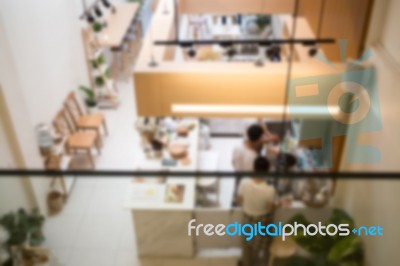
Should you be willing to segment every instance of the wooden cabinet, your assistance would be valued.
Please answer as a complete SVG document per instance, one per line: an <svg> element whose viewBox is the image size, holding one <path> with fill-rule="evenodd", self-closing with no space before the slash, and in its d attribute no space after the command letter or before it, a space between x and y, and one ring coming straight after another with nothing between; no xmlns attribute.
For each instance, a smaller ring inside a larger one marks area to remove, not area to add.
<svg viewBox="0 0 400 266"><path fill-rule="evenodd" d="M356 59L363 53L365 38L368 27L369 17L373 2L373 0L326 0L323 13L324 13L321 26L321 38L335 38L337 41L341 39L347 40L347 58L350 57ZM324 0L300 0L299 5L299 10L300 16L306 17L315 34L317 35L318 31L321 12L321 5ZM323 48L324 52L331 61L338 62L342 61L339 44L334 45L324 45Z"/></svg>

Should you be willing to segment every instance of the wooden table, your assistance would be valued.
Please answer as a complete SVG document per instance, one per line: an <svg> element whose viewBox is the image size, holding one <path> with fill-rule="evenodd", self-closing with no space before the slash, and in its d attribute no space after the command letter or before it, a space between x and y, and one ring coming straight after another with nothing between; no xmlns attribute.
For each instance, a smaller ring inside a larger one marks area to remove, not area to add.
<svg viewBox="0 0 400 266"><path fill-rule="evenodd" d="M119 46L122 42L126 33L128 30L140 6L139 3L116 3L115 5L116 9L116 13L110 13L107 19L107 27L101 31L101 36L98 41L98 47L109 48Z"/></svg>

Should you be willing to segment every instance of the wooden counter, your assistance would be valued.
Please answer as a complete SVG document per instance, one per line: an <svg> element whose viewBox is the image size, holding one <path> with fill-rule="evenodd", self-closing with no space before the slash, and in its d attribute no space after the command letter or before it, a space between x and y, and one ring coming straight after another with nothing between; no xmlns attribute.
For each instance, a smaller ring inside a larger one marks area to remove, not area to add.
<svg viewBox="0 0 400 266"><path fill-rule="evenodd" d="M116 13L110 13L107 18L107 27L101 31L101 37L98 41L98 47L109 48L119 46L122 42L124 37L128 30L140 6L139 3L126 3L122 2L115 4L116 9Z"/></svg>
<svg viewBox="0 0 400 266"><path fill-rule="evenodd" d="M253 63L241 62L177 62L164 60L168 47L152 45L154 41L171 39L171 33L174 27L174 19L172 1L161 0L153 17L135 68L134 74L135 90L138 116L168 116L175 115L211 117L255 117L266 116L259 113L231 114L214 113L210 114L198 113L191 113L177 114L172 111L173 104L256 105L284 105L288 66L287 62L272 63L268 62L262 67L256 67ZM301 45L296 45L295 57L299 60L294 62L292 77L307 77L340 72L341 68L333 68L314 58L309 58L308 53L309 48ZM313 34L306 20L298 17L299 27L298 36L313 38ZM288 35L291 29L292 18L288 15L281 14ZM152 57L158 64L157 68L149 66ZM170 12L166 15L164 12L165 4ZM278 114L270 118L283 116Z"/></svg>

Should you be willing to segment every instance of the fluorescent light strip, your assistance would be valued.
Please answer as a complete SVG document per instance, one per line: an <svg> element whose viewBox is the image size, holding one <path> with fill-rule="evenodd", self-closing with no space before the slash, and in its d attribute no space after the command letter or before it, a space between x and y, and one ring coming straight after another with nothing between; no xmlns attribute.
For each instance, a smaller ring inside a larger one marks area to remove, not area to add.
<svg viewBox="0 0 400 266"><path fill-rule="evenodd" d="M221 114L282 114L285 110L291 115L328 115L332 114L328 110L328 106L294 106L286 107L283 105L223 105L201 104L172 104L172 113L201 113L214 114L212 113ZM340 110L339 106L333 106L329 108L335 114L339 114Z"/></svg>

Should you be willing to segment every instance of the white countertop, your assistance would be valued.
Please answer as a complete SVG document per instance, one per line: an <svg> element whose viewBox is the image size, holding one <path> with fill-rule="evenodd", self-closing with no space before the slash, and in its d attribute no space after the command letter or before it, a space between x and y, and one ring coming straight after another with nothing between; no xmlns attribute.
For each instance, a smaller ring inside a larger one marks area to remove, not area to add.
<svg viewBox="0 0 400 266"><path fill-rule="evenodd" d="M190 210L194 209L195 205L196 177L167 177L165 183L151 183L152 181L150 177L147 183L138 183L132 182L127 189L127 193L124 206L125 208L137 210ZM160 159L149 159L145 158L145 155L137 161L136 168L143 170L152 170L156 171L161 169L175 171L198 171L198 157L199 135L199 130L200 124L198 119L184 119L182 122L195 125L193 130L191 130L186 138L189 144L188 150L188 154L191 161L189 165L181 165L178 161L178 165L169 167L163 166ZM184 192L183 201L179 203L170 202L166 202L165 198L168 184L179 184L185 187ZM169 156L168 152L164 152L163 157L165 158ZM178 139L177 135L173 135L170 139Z"/></svg>

